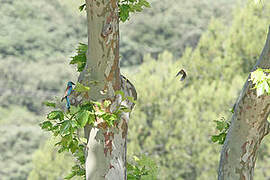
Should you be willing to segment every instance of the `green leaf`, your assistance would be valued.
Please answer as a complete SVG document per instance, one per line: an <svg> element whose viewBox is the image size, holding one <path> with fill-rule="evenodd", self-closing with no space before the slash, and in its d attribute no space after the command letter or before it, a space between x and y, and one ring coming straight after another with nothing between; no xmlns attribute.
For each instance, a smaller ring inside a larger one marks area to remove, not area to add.
<svg viewBox="0 0 270 180"><path fill-rule="evenodd" d="M219 140L219 136L217 135L213 135L211 138L212 142L214 142L214 143L218 141Z"/></svg>
<svg viewBox="0 0 270 180"><path fill-rule="evenodd" d="M72 135L71 134L67 134L69 135L65 135L63 138L62 136L61 143L62 146L68 148L66 147L70 147L69 146L72 141Z"/></svg>
<svg viewBox="0 0 270 180"><path fill-rule="evenodd" d="M69 179L73 178L76 174L76 172L72 171L69 175L64 178L65 179Z"/></svg>
<svg viewBox="0 0 270 180"><path fill-rule="evenodd" d="M50 121L46 121L42 122L40 126L41 126L42 129L49 130L51 129L53 125L52 124Z"/></svg>
<svg viewBox="0 0 270 180"><path fill-rule="evenodd" d="M60 128L60 134L63 134L61 135L66 134L69 132L71 125L71 124L70 120L65 120L62 124Z"/></svg>
<svg viewBox="0 0 270 180"><path fill-rule="evenodd" d="M93 125L94 125L95 120L96 122L95 115L93 114L89 114L88 123L88 124Z"/></svg>
<svg viewBox="0 0 270 180"><path fill-rule="evenodd" d="M75 87L74 90L78 92L88 92L90 89L90 87L85 86L78 82Z"/></svg>
<svg viewBox="0 0 270 180"><path fill-rule="evenodd" d="M130 6L128 4L124 4L120 6L119 9L120 10L119 15L121 21L124 22L128 19L130 10Z"/></svg>
<svg viewBox="0 0 270 180"><path fill-rule="evenodd" d="M70 114L75 114L76 113L81 109L80 106L72 106L71 104L70 110Z"/></svg>
<svg viewBox="0 0 270 180"><path fill-rule="evenodd" d="M78 122L81 127L85 127L86 123L87 125L88 119L90 114L89 111L82 111L82 112L78 114L77 119L78 117Z"/></svg>
<svg viewBox="0 0 270 180"><path fill-rule="evenodd" d="M53 146L57 146L61 145L61 141L60 141L54 144L56 145Z"/></svg>
<svg viewBox="0 0 270 180"><path fill-rule="evenodd" d="M251 79L253 82L255 84L260 81L263 81L264 80L266 76L263 70L264 69L259 68L258 69L252 72L251 75Z"/></svg>
<svg viewBox="0 0 270 180"><path fill-rule="evenodd" d="M222 133L221 133L218 135L213 135L211 138L212 142L215 142L213 143L218 142L218 144L224 144L224 142L226 138L226 133L224 132Z"/></svg>
<svg viewBox="0 0 270 180"><path fill-rule="evenodd" d="M224 144L226 137L227 134L226 133L222 133L218 136L220 136L219 143L220 144Z"/></svg>
<svg viewBox="0 0 270 180"><path fill-rule="evenodd" d="M79 147L78 144L78 140L74 138L72 142L70 144L70 150L72 153L72 154L76 152L76 151Z"/></svg>
<svg viewBox="0 0 270 180"><path fill-rule="evenodd" d="M88 47L88 45L81 43L80 43L77 49L77 54L75 56L71 57L73 59L70 62L70 64L77 64L77 66L78 72L82 72L86 64L86 54Z"/></svg>
<svg viewBox="0 0 270 180"><path fill-rule="evenodd" d="M226 122L224 121L215 121L216 123L216 127L219 131L223 131L226 127Z"/></svg>
<svg viewBox="0 0 270 180"><path fill-rule="evenodd" d="M151 7L150 3L145 0L141 0L141 1L143 5L144 6L148 8L149 8Z"/></svg>
<svg viewBox="0 0 270 180"><path fill-rule="evenodd" d="M44 101L43 104L49 107L51 107L55 108L56 106L56 104L52 102L46 101Z"/></svg>
<svg viewBox="0 0 270 180"><path fill-rule="evenodd" d="M64 115L62 111L54 111L50 112L47 116L47 119L51 120L58 119L61 121L64 120Z"/></svg>

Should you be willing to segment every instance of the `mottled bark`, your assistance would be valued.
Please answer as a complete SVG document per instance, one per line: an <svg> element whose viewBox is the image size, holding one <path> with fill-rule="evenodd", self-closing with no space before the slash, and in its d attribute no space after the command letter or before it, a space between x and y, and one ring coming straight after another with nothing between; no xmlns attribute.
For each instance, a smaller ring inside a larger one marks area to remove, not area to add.
<svg viewBox="0 0 270 180"><path fill-rule="evenodd" d="M258 151L261 142L264 137L268 134L269 130L269 124L267 120L270 110L270 96L263 95L257 98L256 91L253 87L252 82L249 82L249 76L236 103L229 130L225 141L223 147L221 154L218 176L218 180L252 180L253 178L255 164ZM253 70L257 68L270 68L270 28L268 34L265 46L258 61L257 62Z"/></svg>
<svg viewBox="0 0 270 180"><path fill-rule="evenodd" d="M127 138L128 124L130 113L122 113L121 120L116 127L103 129L102 126L102 122L97 122L96 124L99 128L93 128L90 126L85 127L85 135L88 140L87 148L86 165L86 174L87 180L93 179L96 180L126 180L126 162ZM137 100L137 95L134 87L125 77L121 76L120 82L121 86L121 90L125 93L125 96L129 96L133 97ZM121 104L131 109L133 108L134 104L128 101L125 101ZM116 106L121 100L121 96L117 96L117 98L113 101ZM113 105L110 110L113 111Z"/></svg>
<svg viewBox="0 0 270 180"><path fill-rule="evenodd" d="M106 99L111 101L112 103L109 109L112 113L120 104L121 100L121 95L115 95L115 91L122 90L126 96L131 96L136 99L137 95L134 86L124 77L120 75L119 60L119 29L118 6L117 0L86 0L86 5L88 29L88 50L86 67L80 75L78 81L83 84L91 88L87 94L73 94L73 104L77 104L89 99L101 102ZM119 122L113 127L108 127L102 119L98 119L93 127L89 126L89 125L85 127L85 136L88 140L86 151L86 180L126 180L126 147L128 124L130 113L122 113L120 122ZM133 108L134 104L128 101L121 102L121 104L131 109Z"/></svg>

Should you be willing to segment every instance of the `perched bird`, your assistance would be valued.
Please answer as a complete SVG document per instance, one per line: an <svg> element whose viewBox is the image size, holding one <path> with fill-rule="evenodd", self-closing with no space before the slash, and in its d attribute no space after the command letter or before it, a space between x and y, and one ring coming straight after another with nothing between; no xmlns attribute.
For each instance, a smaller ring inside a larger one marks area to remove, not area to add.
<svg viewBox="0 0 270 180"><path fill-rule="evenodd" d="M70 110L70 104L69 97L73 90L72 87L72 85L76 85L72 82L70 80L67 84L67 89L66 87L65 95L61 100L62 102L65 98L67 102L66 106L68 110L69 108Z"/></svg>
<svg viewBox="0 0 270 180"><path fill-rule="evenodd" d="M183 69L182 69L177 73L176 77L180 75L181 73L182 75L182 76L180 80L181 81L182 81L186 78L187 74L185 70Z"/></svg>

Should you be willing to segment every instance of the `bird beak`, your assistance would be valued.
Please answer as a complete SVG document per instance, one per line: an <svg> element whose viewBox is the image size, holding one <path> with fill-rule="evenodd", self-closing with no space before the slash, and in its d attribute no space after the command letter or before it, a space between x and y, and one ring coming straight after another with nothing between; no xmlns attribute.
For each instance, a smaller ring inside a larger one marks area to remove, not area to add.
<svg viewBox="0 0 270 180"><path fill-rule="evenodd" d="M75 83L71 82L72 85L75 85Z"/></svg>

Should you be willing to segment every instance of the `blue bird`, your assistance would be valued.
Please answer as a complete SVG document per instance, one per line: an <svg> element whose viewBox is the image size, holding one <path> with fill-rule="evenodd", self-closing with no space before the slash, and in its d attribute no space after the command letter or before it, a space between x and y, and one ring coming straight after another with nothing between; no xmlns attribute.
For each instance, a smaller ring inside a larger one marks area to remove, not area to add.
<svg viewBox="0 0 270 180"><path fill-rule="evenodd" d="M67 89L66 87L65 95L61 100L62 102L65 98L67 103L66 106L69 111L70 107L70 104L69 97L72 92L73 91L75 90L72 89L72 85L76 85L72 82L70 80L67 84Z"/></svg>

